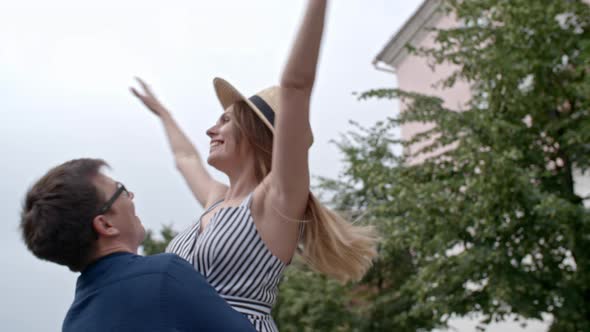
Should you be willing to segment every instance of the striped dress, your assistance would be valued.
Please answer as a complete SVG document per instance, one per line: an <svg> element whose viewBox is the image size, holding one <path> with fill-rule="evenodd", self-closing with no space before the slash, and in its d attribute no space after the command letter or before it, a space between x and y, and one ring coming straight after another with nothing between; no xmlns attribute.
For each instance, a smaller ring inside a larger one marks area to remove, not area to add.
<svg viewBox="0 0 590 332"><path fill-rule="evenodd" d="M276 300L280 278L286 266L283 262L271 253L262 240L254 224L250 209L253 192L238 206L221 208L213 215L204 231L200 233L200 220L194 225L175 237L167 247L166 252L174 253L188 261L200 272L217 291L234 309L246 315L258 331L271 332L278 331L275 323L270 314ZM205 211L203 215L212 210L223 201L214 204Z"/></svg>

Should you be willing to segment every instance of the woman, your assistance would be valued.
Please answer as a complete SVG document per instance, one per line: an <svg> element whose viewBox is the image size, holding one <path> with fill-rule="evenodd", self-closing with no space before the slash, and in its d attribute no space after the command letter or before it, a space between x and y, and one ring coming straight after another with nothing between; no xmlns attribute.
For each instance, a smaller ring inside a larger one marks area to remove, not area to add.
<svg viewBox="0 0 590 332"><path fill-rule="evenodd" d="M310 177L308 167L308 150L313 140L309 120L309 107L323 29L326 6L326 0L309 0L304 19L281 79L280 87L271 87L249 98L245 97L226 81L218 78L214 79L214 87L224 110L216 124L206 131L211 141L207 163L228 175L230 186L215 181L205 168L199 154L167 111L143 82L139 80L144 92L131 91L162 121L179 170L205 211L195 225L181 233L169 244L167 251L175 253L191 262L235 309L245 314L259 331L277 331L270 313L276 298L280 277L301 243L304 260L317 270L340 280L359 279L364 275L375 255L375 238L370 228L354 226L320 204L310 192Z"/></svg>

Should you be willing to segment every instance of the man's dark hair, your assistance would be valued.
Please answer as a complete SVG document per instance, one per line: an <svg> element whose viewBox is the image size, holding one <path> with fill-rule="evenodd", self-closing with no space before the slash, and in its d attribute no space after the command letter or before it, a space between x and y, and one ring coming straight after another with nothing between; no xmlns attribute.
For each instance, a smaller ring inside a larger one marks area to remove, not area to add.
<svg viewBox="0 0 590 332"><path fill-rule="evenodd" d="M88 263L97 236L92 226L92 221L105 200L104 194L95 186L93 179L99 174L100 168L109 164L99 159L75 159L62 164L50 170L30 188L26 195L21 214L20 226L24 241L31 252L39 258L67 266L71 271L81 271Z"/></svg>

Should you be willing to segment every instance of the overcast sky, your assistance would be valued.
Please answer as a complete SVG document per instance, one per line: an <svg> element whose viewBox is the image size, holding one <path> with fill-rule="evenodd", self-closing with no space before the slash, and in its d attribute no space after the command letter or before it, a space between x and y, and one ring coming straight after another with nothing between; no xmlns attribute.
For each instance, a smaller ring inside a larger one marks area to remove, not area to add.
<svg viewBox="0 0 590 332"><path fill-rule="evenodd" d="M127 0L78 1L68 0L0 0L0 172L2 179L0 190L0 329L4 331L59 331L64 315L72 300L77 275L61 266L40 261L27 252L18 232L19 209L26 189L51 167L70 159L82 157L103 157L113 168L111 174L135 193L136 211L147 228L158 230L161 224L172 223L178 231L194 222L201 210L175 169L160 123L127 92L135 75L146 79L204 155L209 141L204 131L214 123L221 110L213 92L211 80L216 76L224 77L248 95L277 82L304 6L304 1L253 0L177 1ZM329 141L349 129L348 121L353 120L369 125L398 111L397 103L389 101L357 102L351 92L395 85L395 75L375 70L371 62L388 40L420 4L421 0L340 0L331 2L316 86L312 102L312 125L316 141L309 155L312 175L337 176L341 167L339 151ZM455 324L462 331L473 331L473 323L461 321ZM539 324L528 327L527 331L543 331ZM502 330L524 331L504 324ZM225 181L221 174L214 173L219 179Z"/></svg>

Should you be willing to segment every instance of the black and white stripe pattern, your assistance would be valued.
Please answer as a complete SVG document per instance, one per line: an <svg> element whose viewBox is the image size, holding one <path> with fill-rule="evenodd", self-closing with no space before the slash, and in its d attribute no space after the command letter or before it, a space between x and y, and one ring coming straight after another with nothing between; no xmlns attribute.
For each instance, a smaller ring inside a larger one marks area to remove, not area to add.
<svg viewBox="0 0 590 332"><path fill-rule="evenodd" d="M193 226L175 237L167 247L166 252L174 253L190 262L209 282L226 301L236 310L246 315L258 331L279 331L269 313L276 300L279 282L286 265L270 252L261 238L256 228L251 215L250 206L252 193L238 207L222 207L214 214L205 230L199 235L200 220ZM222 202L217 202L202 214L208 213Z"/></svg>

